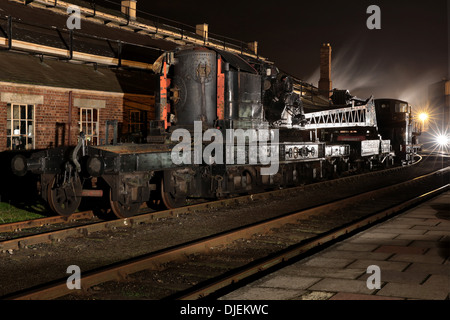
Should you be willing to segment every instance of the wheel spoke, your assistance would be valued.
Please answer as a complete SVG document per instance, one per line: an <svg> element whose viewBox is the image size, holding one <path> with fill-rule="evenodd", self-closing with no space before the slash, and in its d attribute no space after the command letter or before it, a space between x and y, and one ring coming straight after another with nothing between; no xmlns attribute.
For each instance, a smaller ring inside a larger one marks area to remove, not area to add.
<svg viewBox="0 0 450 320"><path fill-rule="evenodd" d="M75 212L78 208L80 204L81 200L81 196L82 187L81 182L78 176L74 177L71 184L67 184L60 187L57 182L58 176L55 176L54 180L49 184L48 191L48 202L51 209L58 214L64 216L69 216Z"/></svg>

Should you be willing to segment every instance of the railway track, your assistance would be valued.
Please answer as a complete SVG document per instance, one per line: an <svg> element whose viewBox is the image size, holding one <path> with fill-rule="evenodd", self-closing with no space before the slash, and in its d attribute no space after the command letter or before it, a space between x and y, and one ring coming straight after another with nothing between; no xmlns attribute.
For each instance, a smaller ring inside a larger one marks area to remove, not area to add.
<svg viewBox="0 0 450 320"><path fill-rule="evenodd" d="M107 267L94 272L83 274L81 283L83 290L75 294L67 288L66 281L46 286L40 286L29 291L6 297L14 299L55 299L61 297L67 299L114 298L125 287L134 288L146 293L145 298L150 299L174 298L195 299L219 292L228 286L290 260L295 259L318 246L365 227L377 220L385 218L449 188L449 168L405 182L353 196L309 209L295 212L197 240ZM125 283L110 282L119 279L126 279Z"/></svg>
<svg viewBox="0 0 450 320"><path fill-rule="evenodd" d="M20 232L20 231L34 228L38 228L46 226L64 224L81 220L88 220L94 218L94 213L91 211L85 211L76 213L69 217L57 216L47 217L29 220L22 221L11 223L0 224L0 233L16 232Z"/></svg>
<svg viewBox="0 0 450 320"><path fill-rule="evenodd" d="M422 159L420 156L417 162L409 166L398 167L385 170L372 172L338 179L315 183L311 185L279 190L257 194L243 196L198 204L172 210L156 211L143 209L142 213L136 217L125 219L119 219L104 221L95 217L93 211L86 211L74 214L70 217L56 216L5 224L0 224L0 250L6 251L17 250L25 247L43 243L50 243L54 241L60 241L69 237L81 237L91 233L103 230L113 230L125 226L130 226L148 223L160 219L170 217L176 217L181 215L204 210L210 210L216 208L235 206L246 204L263 199L268 199L278 197L291 196L307 188L318 189L339 184L356 183L365 179L382 175L397 173L404 171L420 163Z"/></svg>

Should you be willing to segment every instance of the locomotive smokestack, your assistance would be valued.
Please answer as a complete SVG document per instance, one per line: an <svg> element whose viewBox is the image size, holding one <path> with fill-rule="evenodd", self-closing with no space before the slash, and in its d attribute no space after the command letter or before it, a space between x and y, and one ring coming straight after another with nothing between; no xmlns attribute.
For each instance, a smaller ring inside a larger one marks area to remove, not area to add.
<svg viewBox="0 0 450 320"><path fill-rule="evenodd" d="M332 49L329 43L324 43L320 50L320 71L319 90L319 94L330 99L332 87L331 74L331 55Z"/></svg>
<svg viewBox="0 0 450 320"><path fill-rule="evenodd" d="M121 12L127 16L131 20L136 20L137 2L136 0L129 0L125 1L121 1Z"/></svg>

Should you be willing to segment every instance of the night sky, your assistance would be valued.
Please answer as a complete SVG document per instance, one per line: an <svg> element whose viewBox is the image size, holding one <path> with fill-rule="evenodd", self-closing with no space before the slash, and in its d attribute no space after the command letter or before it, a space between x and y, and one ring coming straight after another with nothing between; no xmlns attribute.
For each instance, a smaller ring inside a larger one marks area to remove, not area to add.
<svg viewBox="0 0 450 320"><path fill-rule="evenodd" d="M365 99L373 94L377 98L397 98L407 100L416 105L425 104L429 85L449 77L448 20L449 13L447 4L450 0L409 1L401 0L358 0L334 1L330 0L302 1L291 1L231 0L223 1L199 0L194 2L183 0L148 1L138 0L138 10L143 11L192 26L201 23L209 23L209 32L248 42L259 41L259 54L276 63L279 68L317 86L318 81L319 51L322 43L330 43L333 49L332 72L333 88L348 89L352 94ZM369 30L366 26L366 22L370 15L365 12L371 4L381 7L381 30ZM119 4L120 0L108 0ZM99 4L105 2L97 0Z"/></svg>

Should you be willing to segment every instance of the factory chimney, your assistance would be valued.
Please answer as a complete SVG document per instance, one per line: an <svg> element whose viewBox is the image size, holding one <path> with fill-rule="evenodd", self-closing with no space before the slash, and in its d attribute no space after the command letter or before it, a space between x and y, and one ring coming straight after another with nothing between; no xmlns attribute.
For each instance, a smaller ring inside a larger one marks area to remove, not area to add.
<svg viewBox="0 0 450 320"><path fill-rule="evenodd" d="M324 43L320 50L320 71L319 90L319 94L329 99L331 95L332 86L331 75L331 55L332 49L329 43Z"/></svg>
<svg viewBox="0 0 450 320"><path fill-rule="evenodd" d="M127 16L130 20L136 20L137 2L136 0L129 0L125 1L121 1L121 12Z"/></svg>

